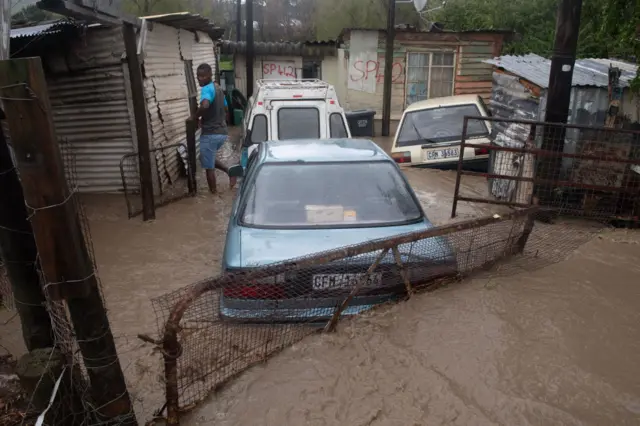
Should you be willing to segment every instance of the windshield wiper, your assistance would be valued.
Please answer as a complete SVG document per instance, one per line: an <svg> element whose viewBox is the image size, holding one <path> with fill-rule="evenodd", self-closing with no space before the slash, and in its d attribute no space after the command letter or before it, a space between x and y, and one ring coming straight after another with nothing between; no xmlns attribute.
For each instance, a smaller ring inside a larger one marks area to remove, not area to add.
<svg viewBox="0 0 640 426"><path fill-rule="evenodd" d="M413 127L413 128L420 139L426 142L431 143L436 143L438 142L434 140L429 138L424 137L419 130L412 119L411 120L411 124Z"/></svg>

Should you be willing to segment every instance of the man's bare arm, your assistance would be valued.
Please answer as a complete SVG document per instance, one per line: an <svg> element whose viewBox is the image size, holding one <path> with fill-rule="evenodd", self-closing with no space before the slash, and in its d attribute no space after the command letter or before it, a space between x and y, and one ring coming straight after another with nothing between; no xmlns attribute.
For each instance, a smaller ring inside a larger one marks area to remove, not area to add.
<svg viewBox="0 0 640 426"><path fill-rule="evenodd" d="M197 109L192 118L192 119L196 120L199 119L210 106L210 103L208 99L204 99L201 103L199 108Z"/></svg>

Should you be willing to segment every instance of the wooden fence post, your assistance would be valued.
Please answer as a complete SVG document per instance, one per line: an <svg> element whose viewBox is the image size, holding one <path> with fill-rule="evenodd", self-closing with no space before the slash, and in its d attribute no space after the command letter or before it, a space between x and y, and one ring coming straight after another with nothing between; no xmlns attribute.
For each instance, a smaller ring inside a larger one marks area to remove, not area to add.
<svg viewBox="0 0 640 426"><path fill-rule="evenodd" d="M187 143L188 165L188 177L189 191L190 195L195 196L197 193L196 166L196 158L197 154L196 147L196 131L197 127L195 121L191 119L186 119L186 139Z"/></svg>
<svg viewBox="0 0 640 426"><path fill-rule="evenodd" d="M147 121L147 112L144 92L142 72L138 58L137 51L135 27L129 23L123 23L123 35L128 66L137 137L137 142L138 160L143 210L143 220L146 221L155 219L155 206L150 151L150 145Z"/></svg>
<svg viewBox="0 0 640 426"><path fill-rule="evenodd" d="M22 189L9 147L6 142L2 128L0 126L0 257L3 261L10 282L16 309L20 318L25 345L29 351L36 349L52 347L54 343L51 320L45 306L45 301L37 269L37 250L31 225L27 219L27 212L25 207ZM0 119L4 120L4 112L0 108Z"/></svg>
<svg viewBox="0 0 640 426"><path fill-rule="evenodd" d="M54 130L51 114L51 106L40 58L15 59L0 62L0 94L5 104L10 103L6 113L28 212L30 216L43 274L46 280L45 287L46 295L52 298L65 299L75 332L75 337L83 357L91 385L91 396L96 408L95 414L100 422L133 425L137 424L116 351L115 344L96 278L94 267L88 252L74 201L75 188L68 190L62 158Z"/></svg>

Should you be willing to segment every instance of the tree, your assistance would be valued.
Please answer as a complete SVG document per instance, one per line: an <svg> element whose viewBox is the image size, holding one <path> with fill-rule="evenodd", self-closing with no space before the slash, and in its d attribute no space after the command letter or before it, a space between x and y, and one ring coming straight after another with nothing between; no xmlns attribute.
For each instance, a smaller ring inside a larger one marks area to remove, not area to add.
<svg viewBox="0 0 640 426"><path fill-rule="evenodd" d="M11 17L12 26L20 26L31 25L39 23L45 21L63 18L59 15L43 10L37 7L38 6L34 4L25 7Z"/></svg>

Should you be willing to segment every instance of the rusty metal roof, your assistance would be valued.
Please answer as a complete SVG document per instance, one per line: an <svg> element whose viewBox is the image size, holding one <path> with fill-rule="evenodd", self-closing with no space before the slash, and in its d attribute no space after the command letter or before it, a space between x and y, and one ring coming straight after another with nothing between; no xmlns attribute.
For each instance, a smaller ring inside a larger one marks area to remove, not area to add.
<svg viewBox="0 0 640 426"><path fill-rule="evenodd" d="M254 42L254 54L259 55L307 56L332 56L336 55L336 48L337 44L335 40L328 40L324 41L285 42ZM220 44L222 54L234 54L238 53L242 54L246 53L246 42L242 41L240 42L224 40Z"/></svg>
<svg viewBox="0 0 640 426"><path fill-rule="evenodd" d="M84 27L84 25L73 21L63 20L59 20L39 25L18 28L12 28L10 32L10 39L30 38L38 36L39 37L56 34L60 34L69 30L76 30Z"/></svg>
<svg viewBox="0 0 640 426"><path fill-rule="evenodd" d="M139 17L149 22L155 22L170 26L175 28L179 28L192 31L199 31L207 33L214 41L219 39L224 35L225 29L217 26L210 20L198 14L194 14L187 12L180 12L168 14Z"/></svg>
<svg viewBox="0 0 640 426"><path fill-rule="evenodd" d="M572 81L572 86L587 86L608 88L608 69L610 64L621 69L622 73L620 80L622 87L628 87L630 82L636 76L637 65L613 59L601 59L590 58L576 60ZM517 56L507 55L482 61L485 63L490 64L523 78L546 90L548 86L551 64L550 60L534 54L528 54L523 56Z"/></svg>

